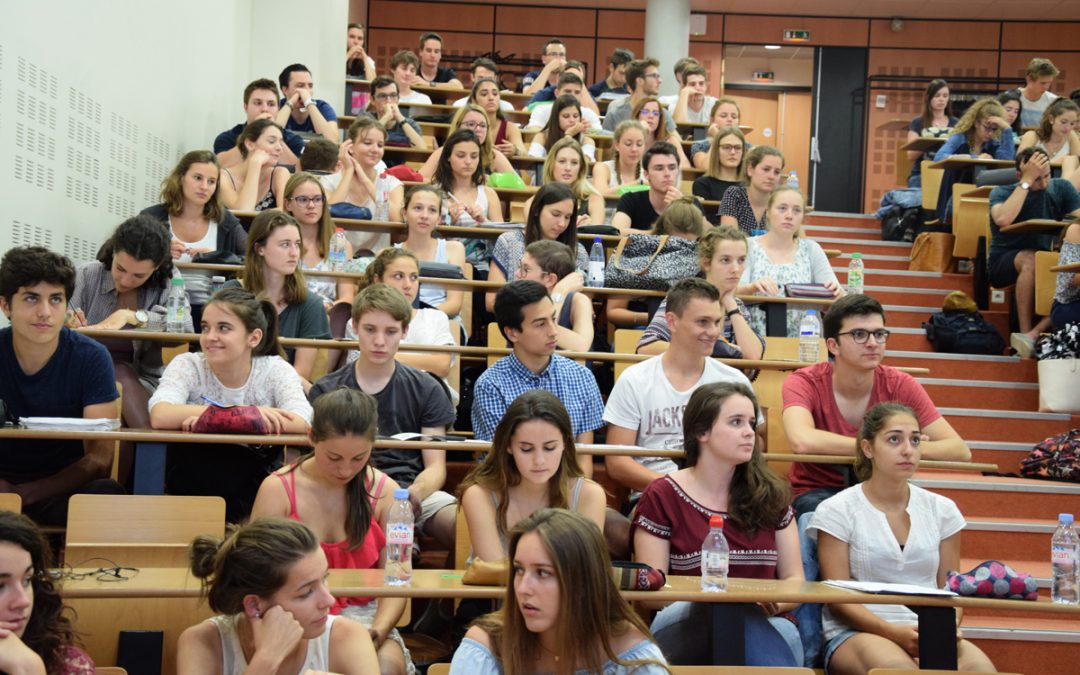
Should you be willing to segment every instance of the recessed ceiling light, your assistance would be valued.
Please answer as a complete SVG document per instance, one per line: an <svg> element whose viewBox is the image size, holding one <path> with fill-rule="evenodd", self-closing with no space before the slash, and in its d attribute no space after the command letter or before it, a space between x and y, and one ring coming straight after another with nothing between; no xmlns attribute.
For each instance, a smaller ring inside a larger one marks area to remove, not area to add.
<svg viewBox="0 0 1080 675"><path fill-rule="evenodd" d="M768 50L777 50L781 49L781 46L777 45L765 45L764 48Z"/></svg>

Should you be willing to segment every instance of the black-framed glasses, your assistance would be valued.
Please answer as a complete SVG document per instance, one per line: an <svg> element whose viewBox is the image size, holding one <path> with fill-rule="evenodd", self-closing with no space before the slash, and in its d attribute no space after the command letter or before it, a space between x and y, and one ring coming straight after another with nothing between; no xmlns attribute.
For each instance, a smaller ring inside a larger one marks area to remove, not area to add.
<svg viewBox="0 0 1080 675"><path fill-rule="evenodd" d="M855 343L860 344L866 344L871 334L879 345L886 343L891 333L886 329L878 329L873 331L869 331L865 329L854 329L850 331L838 333L837 336L850 335Z"/></svg>
<svg viewBox="0 0 1080 675"><path fill-rule="evenodd" d="M119 566L114 563L112 566L99 568L82 572L75 572L71 565L65 564L60 568L49 571L49 575L55 580L68 580L77 581L92 577L101 582L120 582L129 580L138 574L139 568ZM105 561L112 562L105 559L96 559Z"/></svg>
<svg viewBox="0 0 1080 675"><path fill-rule="evenodd" d="M375 94L374 98L381 101L394 100L400 99L399 93L396 92L392 93L379 93Z"/></svg>
<svg viewBox="0 0 1080 675"><path fill-rule="evenodd" d="M303 196L291 197L290 200L305 208L309 205L320 206L324 203L324 198L321 196L311 196L313 197Z"/></svg>

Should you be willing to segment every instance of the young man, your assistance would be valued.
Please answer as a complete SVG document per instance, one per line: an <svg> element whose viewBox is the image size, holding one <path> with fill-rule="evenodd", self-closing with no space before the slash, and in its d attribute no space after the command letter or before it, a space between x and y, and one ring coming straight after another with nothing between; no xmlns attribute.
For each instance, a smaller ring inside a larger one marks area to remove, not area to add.
<svg viewBox="0 0 1080 675"><path fill-rule="evenodd" d="M1062 220L1080 216L1080 195L1069 180L1051 177L1049 159L1044 150L1037 148L1027 148L1018 154L1015 160L1018 183L995 187L989 197L991 237L988 266L989 283L996 288L1014 284L1020 332L1011 334L1010 344L1022 357L1031 357L1038 334L1050 327L1050 317L1034 317L1035 251L1050 250L1056 236L1052 233L1003 233L1001 229L1014 223L1034 219Z"/></svg>
<svg viewBox="0 0 1080 675"><path fill-rule="evenodd" d="M284 129L296 132L316 133L331 141L338 141L340 134L336 123L337 117L332 106L327 102L313 98L313 81L311 73L304 65L298 63L287 66L279 75L279 83L283 96L275 121Z"/></svg>
<svg viewBox="0 0 1080 675"><path fill-rule="evenodd" d="M429 96L423 93L415 91L411 88L417 79L417 71L419 67L419 61L415 54L408 50L400 50L391 57L390 64L391 74L398 88L399 104L432 104Z"/></svg>
<svg viewBox="0 0 1080 675"><path fill-rule="evenodd" d="M249 83L244 90L244 109L246 121L222 132L215 138L213 149L223 167L230 167L239 163L242 159L237 144L237 140L247 123L262 118L276 120L279 112L279 92L276 84L270 79L262 78ZM290 130L284 130L283 137L285 147L278 163L297 165L304 148L304 140Z"/></svg>
<svg viewBox="0 0 1080 675"><path fill-rule="evenodd" d="M358 337L359 359L320 379L310 390L309 399L313 402L322 394L343 387L358 389L373 396L377 400L379 414L378 431L384 437L408 432L434 436L444 435L448 427L457 417L448 395L437 378L425 372L397 362L394 357L411 321L411 306L399 291L384 284L373 284L357 295L352 308L352 326ZM433 536L443 545L453 547L457 501L441 489L446 481L446 451L433 449L417 450L384 449L373 452L374 465L409 490L411 502L418 515L416 524L419 532Z"/></svg>
<svg viewBox="0 0 1080 675"><path fill-rule="evenodd" d="M608 131L613 132L620 122L630 118L634 106L646 97L658 95L661 82L661 77L659 73L659 62L654 58L632 60L626 69L627 85L632 93L622 101L609 106L604 119L603 128ZM674 132L676 128L673 120L668 116L668 132Z"/></svg>
<svg viewBox="0 0 1080 675"><path fill-rule="evenodd" d="M545 86L551 86L556 84L560 70L567 60L567 52L564 42L557 38L552 38L546 42L543 48L541 58L543 65L542 70L527 72L522 81L522 93L532 95Z"/></svg>
<svg viewBox="0 0 1080 675"><path fill-rule="evenodd" d="M478 440L492 440L495 429L509 405L521 394L532 389L542 388L556 395L566 406L577 442L591 444L594 430L602 426L603 403L596 381L591 371L574 361L555 354L558 336L554 305L544 286L540 282L524 280L511 282L499 290L494 301L494 312L500 330L514 351L488 368L475 382L472 412L473 430ZM592 464L590 456L580 456L579 460L587 474L591 474Z"/></svg>
<svg viewBox="0 0 1080 675"><path fill-rule="evenodd" d="M536 281L543 284L554 305L556 317L557 348L572 351L590 351L594 335L592 302L585 294L574 291L564 294L554 291L556 284L576 270L576 256L566 244L552 240L540 240L527 246L520 262L516 275L516 279Z"/></svg>
<svg viewBox="0 0 1080 675"><path fill-rule="evenodd" d="M371 82L372 100L372 106L368 113L375 117L387 130L386 144L391 145L426 149L427 145L422 136L421 129L413 119L402 112L398 105L399 97L398 86L393 78L386 76L378 76Z"/></svg>
<svg viewBox="0 0 1080 675"><path fill-rule="evenodd" d="M717 289L705 280L693 277L678 281L667 294L665 320L670 330L671 346L665 353L628 367L616 382L602 417L608 423L606 440L608 444L637 446L656 449L678 449L683 447L683 411L693 392L701 385L717 382L738 382L750 386L750 382L742 372L711 358L715 342L721 333L725 316ZM653 480L678 468L673 460L667 457L632 457L612 455L604 458L608 473L617 482L639 494Z"/></svg>
<svg viewBox="0 0 1080 675"><path fill-rule="evenodd" d="M627 86L626 70L628 65L634 58L634 54L629 50L617 47L609 58L608 71L607 77L588 87L589 94L595 99L605 96L605 98L617 98L623 95L627 95L631 92Z"/></svg>
<svg viewBox="0 0 1080 675"><path fill-rule="evenodd" d="M438 33L428 32L421 36L419 44L419 59L420 65L417 71L417 76L428 86L461 89L462 85L452 68L445 68L440 66L443 43L442 37Z"/></svg>
<svg viewBox="0 0 1080 675"><path fill-rule="evenodd" d="M881 365L889 332L885 327L885 312L878 301L866 295L848 295L836 301L825 314L823 332L832 360L795 371L785 381L783 387L783 425L791 450L798 454L852 456L855 451L855 439L866 411L878 403L892 401L904 404L914 411L923 432L921 451L923 459L969 461L971 451L945 418L938 411L922 386L909 375L891 367ZM847 467L805 463L793 463L789 475L795 498L793 506L800 515L815 510L820 502L847 487Z"/></svg>
<svg viewBox="0 0 1080 675"><path fill-rule="evenodd" d="M1025 76L1025 85L1017 89L1021 97L1021 111L1020 122L1022 127L1029 128L1034 128L1039 126L1043 112L1058 96L1048 90L1060 71L1050 60L1041 58L1033 58L1028 65Z"/></svg>
<svg viewBox="0 0 1080 675"><path fill-rule="evenodd" d="M711 112L718 99L706 94L707 86L707 73L701 65L691 64L683 72L683 86L680 90L676 103L668 108L669 115L673 117L676 123L711 123Z"/></svg>
<svg viewBox="0 0 1080 675"><path fill-rule="evenodd" d="M558 84L554 93L555 98L564 95L573 95L582 105L582 119L587 122L592 130L599 131L603 128L597 112L585 105L582 98L586 95L584 85L584 80L579 72L568 66L567 71L559 75ZM541 129L547 124L551 114L552 103L541 103L533 108L526 129Z"/></svg>
<svg viewBox="0 0 1080 675"><path fill-rule="evenodd" d="M633 230L651 230L655 222L672 202L684 196L678 188L681 177L681 171L679 158L676 148L666 141L658 141L644 153L642 160L649 189L645 191L627 192L620 197L611 224L625 234ZM703 205L695 198L694 202L704 214Z"/></svg>
<svg viewBox="0 0 1080 675"><path fill-rule="evenodd" d="M501 88L497 66L491 59L481 57L474 60L470 66L471 80L471 86L475 86L476 82L485 78L495 80L497 86ZM515 109L510 102L500 99L500 109L507 111L511 111ZM469 102L469 96L465 96L453 102L454 107L461 107L465 105Z"/></svg>
<svg viewBox="0 0 1080 675"><path fill-rule="evenodd" d="M99 343L65 327L65 316L75 283L76 272L70 260L41 247L12 247L0 261L0 307L11 325L0 330L0 400L6 408L6 420L37 416L92 418L118 418L115 376L110 353ZM120 485L108 478L113 458L113 441L33 440L0 440L0 492L13 492L21 496L23 512L43 524L62 525L66 522L68 497L75 493L124 494Z"/></svg>
<svg viewBox="0 0 1080 675"><path fill-rule="evenodd" d="M676 61L673 67L673 74L676 82L680 90L685 86L684 75L685 70L691 66L696 65L701 65L699 61L694 57L690 56L680 58ZM663 106L669 107L678 102L678 94L673 95L657 96Z"/></svg>
<svg viewBox="0 0 1080 675"><path fill-rule="evenodd" d="M584 85L586 81L586 67L581 61L572 60L566 62L559 73L560 79L563 74L572 73L582 80L582 87L580 95L576 96L583 109L588 109L597 115L597 119L599 123L599 107L593 99L588 90ZM558 97L556 92L558 84L545 87L535 93L528 103L529 107L539 103L552 102Z"/></svg>

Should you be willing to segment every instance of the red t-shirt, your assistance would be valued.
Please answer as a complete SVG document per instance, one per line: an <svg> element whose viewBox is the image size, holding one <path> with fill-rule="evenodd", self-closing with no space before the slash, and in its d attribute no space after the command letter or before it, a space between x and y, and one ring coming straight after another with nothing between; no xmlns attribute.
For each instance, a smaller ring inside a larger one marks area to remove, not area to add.
<svg viewBox="0 0 1080 675"><path fill-rule="evenodd" d="M812 415L815 428L853 438L857 436L858 428L848 423L839 410L833 391L833 362L823 362L795 371L785 379L782 391L784 410L793 406L805 407ZM898 402L911 408L915 413L920 426L924 428L942 416L921 385L911 376L894 368L879 365L876 369L868 409L881 402ZM796 497L812 489L820 488L845 487L844 476L831 465L796 462L791 465L789 478ZM854 439L851 447L854 453Z"/></svg>

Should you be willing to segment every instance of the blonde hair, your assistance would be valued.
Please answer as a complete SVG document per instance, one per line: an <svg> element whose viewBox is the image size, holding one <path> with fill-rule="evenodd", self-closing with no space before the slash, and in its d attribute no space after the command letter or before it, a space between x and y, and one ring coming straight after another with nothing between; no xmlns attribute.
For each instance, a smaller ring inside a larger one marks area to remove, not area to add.
<svg viewBox="0 0 1080 675"><path fill-rule="evenodd" d="M693 197L685 196L673 201L666 209L654 225L652 234L661 235L692 235L692 239L696 241L704 233L704 216L698 207Z"/></svg>
<svg viewBox="0 0 1080 675"><path fill-rule="evenodd" d="M647 136L647 131L643 124L636 119L628 119L618 124L615 130L611 152L616 180L617 184L621 185L621 174L619 170L619 165L620 159L618 149L618 145L622 137L627 131L636 130L640 132L644 141ZM636 169L636 176L638 180L641 180L643 173L643 169L639 160Z"/></svg>
<svg viewBox="0 0 1080 675"><path fill-rule="evenodd" d="M784 185L779 187L771 192L767 202L765 216L767 230L771 226L768 220L768 214L778 197L785 192L793 192L799 195L804 209L806 205L806 200L804 195L797 188ZM802 227L800 226L793 235L793 239L797 239L801 236L803 236Z"/></svg>
<svg viewBox="0 0 1080 675"><path fill-rule="evenodd" d="M461 123L465 115L471 112L475 112L481 115L485 124L489 125L484 141L480 144L480 148L483 158L483 166L488 167L492 166L494 158L494 131L490 124L490 119L486 111L482 108L474 103L470 102L460 107L455 113L450 122L450 132L452 133L461 128ZM476 135L475 131L472 132Z"/></svg>
<svg viewBox="0 0 1080 675"><path fill-rule="evenodd" d="M975 129L979 122L991 116L1005 117L1005 112L1003 106L995 97L985 97L972 104L966 111L954 128L953 133L964 134L969 146L973 146L975 139ZM998 129L991 138L1000 139L1002 129Z"/></svg>
<svg viewBox="0 0 1080 675"><path fill-rule="evenodd" d="M578 175L569 186L579 201L588 199L595 191L587 179L588 167L587 159L580 144L572 137L564 136L552 146L545 159L543 170L543 183L555 182L554 171L558 152L565 148L572 148L578 156L580 162Z"/></svg>

